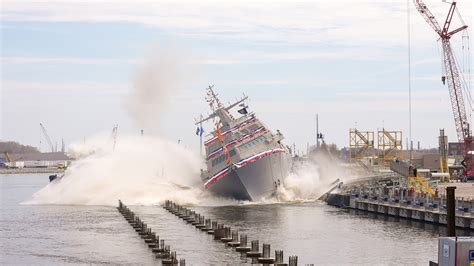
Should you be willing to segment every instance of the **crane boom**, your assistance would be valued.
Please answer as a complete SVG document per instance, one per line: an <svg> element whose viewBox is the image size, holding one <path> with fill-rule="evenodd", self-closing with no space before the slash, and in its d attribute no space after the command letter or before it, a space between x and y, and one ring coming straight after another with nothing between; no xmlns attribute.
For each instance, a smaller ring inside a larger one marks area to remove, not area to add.
<svg viewBox="0 0 474 266"><path fill-rule="evenodd" d="M440 35L442 31L440 26L433 14L431 12L424 3L420 0L415 0L414 2L416 7L418 11L429 25L434 29L434 31Z"/></svg>
<svg viewBox="0 0 474 266"><path fill-rule="evenodd" d="M5 150L4 154L7 162L9 163L13 162L13 161L10 156L7 150L6 152Z"/></svg>
<svg viewBox="0 0 474 266"><path fill-rule="evenodd" d="M446 73L442 78L443 84L447 79L452 109L454 117L456 130L459 142L464 143L464 159L462 163L465 168L464 173L465 176L474 176L474 164L470 150L471 149L472 139L464 101L462 83L460 73L456 64L455 57L450 42L450 38L455 34L467 28L468 26L464 25L454 30L450 31L449 30L456 7L456 1L452 2L445 21L442 28L434 16L427 7L421 0L414 0L415 7L422 16L440 37L441 41L442 41L444 65Z"/></svg>
<svg viewBox="0 0 474 266"><path fill-rule="evenodd" d="M442 29L434 16L427 7L421 0L415 0L414 2L417 9L422 16L440 37L442 42L444 63L446 74L446 78L448 85L450 96L452 109L454 117L456 130L459 142L463 142L470 137L469 123L466 112L465 107L461 81L459 72L456 64L454 55L451 47L450 40L451 36L468 27L464 25L450 32L449 29L456 6L456 2L452 2L446 19ZM446 80L443 76L443 82Z"/></svg>
<svg viewBox="0 0 474 266"><path fill-rule="evenodd" d="M50 148L51 148L51 152L52 152L56 151L54 150L54 146L47 132L45 127L44 127L42 123L40 123L40 126L47 142Z"/></svg>

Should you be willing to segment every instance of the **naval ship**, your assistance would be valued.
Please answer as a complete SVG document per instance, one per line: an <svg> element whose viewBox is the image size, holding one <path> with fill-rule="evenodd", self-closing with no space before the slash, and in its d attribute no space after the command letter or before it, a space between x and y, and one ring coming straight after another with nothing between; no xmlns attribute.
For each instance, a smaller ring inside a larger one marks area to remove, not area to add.
<svg viewBox="0 0 474 266"><path fill-rule="evenodd" d="M195 122L202 134L202 123L208 121L213 122L213 131L205 137L204 145L205 149L205 155L207 170L201 169L201 177L205 188L218 195L236 199L254 201L273 196L289 172L291 161L291 153L288 147L281 142L284 138L278 129L274 134L257 118L254 112L248 112L245 102L249 97L245 96L228 106L223 105L213 90L213 86L208 86L206 99L212 112L208 117L199 119ZM238 115L231 115L230 109L237 108Z"/></svg>

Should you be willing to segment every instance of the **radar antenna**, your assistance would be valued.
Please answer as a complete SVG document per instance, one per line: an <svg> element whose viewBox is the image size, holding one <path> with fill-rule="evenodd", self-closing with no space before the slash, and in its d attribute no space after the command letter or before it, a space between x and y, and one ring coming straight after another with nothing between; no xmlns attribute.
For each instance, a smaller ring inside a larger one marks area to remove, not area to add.
<svg viewBox="0 0 474 266"><path fill-rule="evenodd" d="M216 111L215 110L223 107L223 106L218 97L217 98L218 94L216 94L213 90L214 85L209 85L206 90L207 90L206 94L207 94L206 98L205 98L207 102L208 102L210 106L212 111Z"/></svg>

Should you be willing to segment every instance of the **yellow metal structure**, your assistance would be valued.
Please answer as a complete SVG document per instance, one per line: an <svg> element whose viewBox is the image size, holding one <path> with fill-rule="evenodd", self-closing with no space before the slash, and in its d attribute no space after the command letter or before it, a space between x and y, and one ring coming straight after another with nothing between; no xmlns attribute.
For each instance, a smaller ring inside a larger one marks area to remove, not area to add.
<svg viewBox="0 0 474 266"><path fill-rule="evenodd" d="M402 142L402 131L388 131L384 129L378 131L378 146L377 144L379 165L384 166L389 166L391 161L395 159L402 159L403 155L402 150L403 149Z"/></svg>
<svg viewBox="0 0 474 266"><path fill-rule="evenodd" d="M375 156L374 139L374 131L360 131L354 128L355 129L350 129L350 139L349 143L350 153L350 161L356 160L367 159L373 160Z"/></svg>
<svg viewBox="0 0 474 266"><path fill-rule="evenodd" d="M444 129L440 129L439 144L440 164L440 169L439 169L441 173L449 173L448 162L448 154L447 156L448 145L447 136L444 135Z"/></svg>
<svg viewBox="0 0 474 266"><path fill-rule="evenodd" d="M66 169L66 166L64 162L60 162L57 164L57 168L60 169Z"/></svg>
<svg viewBox="0 0 474 266"><path fill-rule="evenodd" d="M423 192L424 191L432 195L434 194L434 192L432 188L421 178L418 175L414 176L410 173L407 179L408 183L407 186L408 188L412 187L416 190L414 191L421 191L421 188L423 188Z"/></svg>

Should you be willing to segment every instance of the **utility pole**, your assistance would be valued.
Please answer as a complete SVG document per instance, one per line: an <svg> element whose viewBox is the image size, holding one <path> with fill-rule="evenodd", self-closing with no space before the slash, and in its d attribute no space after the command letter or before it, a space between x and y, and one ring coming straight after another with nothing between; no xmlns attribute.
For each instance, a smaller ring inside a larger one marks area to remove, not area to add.
<svg viewBox="0 0 474 266"><path fill-rule="evenodd" d="M318 118L318 114L316 114L316 141L317 139L316 146L318 150L319 147L319 129Z"/></svg>

